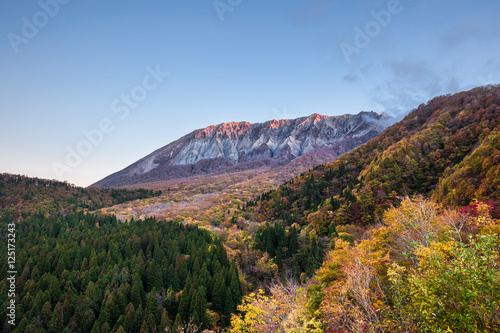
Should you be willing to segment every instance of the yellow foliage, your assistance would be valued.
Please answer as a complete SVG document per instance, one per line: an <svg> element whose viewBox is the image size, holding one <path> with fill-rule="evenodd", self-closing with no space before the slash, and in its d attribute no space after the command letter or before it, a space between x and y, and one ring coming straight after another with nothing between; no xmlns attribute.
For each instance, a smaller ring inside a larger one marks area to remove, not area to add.
<svg viewBox="0 0 500 333"><path fill-rule="evenodd" d="M466 310L461 310L452 315L447 315L459 306L469 311L461 318L474 315L476 320L492 309L487 300L495 294L490 288L498 278L474 273L483 270L497 271L498 253L485 253L488 238L500 245L500 222L490 216L490 206L478 203L478 218L472 218L456 211L445 210L434 202L418 197L403 199L400 207L388 209L384 215L384 224L364 235L363 240L351 244L341 239L336 240L334 249L328 253L322 266L315 275L322 286L324 298L321 307L324 322L331 331L347 332L428 331L432 327L440 327L441 331L450 331L467 323L461 322L440 322L435 317L450 318ZM456 290L446 284L449 279L464 282L464 286ZM476 308L468 307L468 299L475 301ZM461 301L457 296L458 291L463 291ZM449 288L448 294L440 294L445 288ZM470 236L473 229L480 235ZM466 243L461 240L466 237L470 240ZM474 292L465 292L465 287ZM438 310L447 307L446 311Z"/></svg>
<svg viewBox="0 0 500 333"><path fill-rule="evenodd" d="M270 288L271 295L266 295L264 291L260 290L256 293L252 293L244 298L242 304L238 306L238 310L243 313L238 315L233 314L231 318L231 332L247 333L258 332L267 332L272 333L279 332L286 333L290 332L305 333L322 333L321 324L317 319L308 315L308 301L306 293L306 288L293 281L289 280L286 285L281 283L275 284Z"/></svg>
<svg viewBox="0 0 500 333"><path fill-rule="evenodd" d="M316 276L319 281L323 283L328 283L332 282L343 276L342 275L341 268L343 263L348 259L348 252L351 244L347 242L342 239L338 238L335 241L335 246L334 250L330 251L325 258L322 266L316 271Z"/></svg>
<svg viewBox="0 0 500 333"><path fill-rule="evenodd" d="M479 202L477 202L476 206L478 216L475 219L477 225L483 227L487 227L495 225L498 221L498 220L493 219L490 214L490 206L485 203Z"/></svg>

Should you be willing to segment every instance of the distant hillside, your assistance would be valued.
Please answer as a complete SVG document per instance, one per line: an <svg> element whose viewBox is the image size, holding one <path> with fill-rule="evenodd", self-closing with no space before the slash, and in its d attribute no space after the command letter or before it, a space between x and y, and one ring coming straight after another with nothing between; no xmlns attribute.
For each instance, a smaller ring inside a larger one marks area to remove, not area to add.
<svg viewBox="0 0 500 333"><path fill-rule="evenodd" d="M388 117L372 112L362 112L356 115L326 116L316 114L296 119L274 120L263 123L251 124L247 122L232 122L219 124L196 130L141 159L121 171L115 173L92 185L100 187L117 187L134 185L214 173L241 171L269 166L274 167L284 165L300 156L308 155L323 162L330 161L360 145L377 135L385 128ZM327 160L321 159L326 156Z"/></svg>
<svg viewBox="0 0 500 333"><path fill-rule="evenodd" d="M500 85L477 88L452 95L440 96L417 108L401 121L385 130L382 134L330 164L321 165L272 191L263 194L257 200L254 216L259 220L283 220L287 223L311 224L321 235L334 232L336 225L349 224L368 224L379 219L385 209L398 201L398 197L404 194L422 194L431 195L440 201L452 205L466 205L477 199L483 201L498 200L500 196ZM249 207L256 203L249 202Z"/></svg>
<svg viewBox="0 0 500 333"><path fill-rule="evenodd" d="M61 182L57 181L4 173L0 175L0 218L9 214L12 218L37 213L52 215L59 213L64 214L81 210L93 210L121 203L132 200L141 199L160 195L162 191L157 191L141 189L136 190L85 188L77 187L66 182Z"/></svg>

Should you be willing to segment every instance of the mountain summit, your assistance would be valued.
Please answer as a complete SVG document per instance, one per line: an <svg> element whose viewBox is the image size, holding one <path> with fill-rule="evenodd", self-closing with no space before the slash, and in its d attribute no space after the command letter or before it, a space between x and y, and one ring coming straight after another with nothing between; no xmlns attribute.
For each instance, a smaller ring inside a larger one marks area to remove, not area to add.
<svg viewBox="0 0 500 333"><path fill-rule="evenodd" d="M222 171L234 171L269 166L283 165L302 155L313 155L321 152L322 156L328 155L334 158L364 143L384 130L389 117L373 112L361 112L355 115L328 116L316 114L295 119L273 120L264 123L228 122L196 130L148 155L119 172L113 174L92 185L102 187L116 187L185 177Z"/></svg>

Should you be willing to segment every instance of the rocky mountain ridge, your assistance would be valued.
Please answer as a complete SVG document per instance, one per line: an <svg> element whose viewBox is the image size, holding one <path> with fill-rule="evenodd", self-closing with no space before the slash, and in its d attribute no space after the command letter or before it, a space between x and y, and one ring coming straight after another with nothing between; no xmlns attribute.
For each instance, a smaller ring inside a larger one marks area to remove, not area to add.
<svg viewBox="0 0 500 333"><path fill-rule="evenodd" d="M325 151L330 152L328 159L332 159L364 143L384 130L388 121L388 117L374 112L361 112L355 115L328 116L316 114L295 119L273 120L264 123L230 122L210 126L194 131L179 139L157 150L122 170L92 185L102 187L116 187L149 182L180 178L209 173L251 169L264 166L284 165L298 157L321 150L321 155L325 157Z"/></svg>

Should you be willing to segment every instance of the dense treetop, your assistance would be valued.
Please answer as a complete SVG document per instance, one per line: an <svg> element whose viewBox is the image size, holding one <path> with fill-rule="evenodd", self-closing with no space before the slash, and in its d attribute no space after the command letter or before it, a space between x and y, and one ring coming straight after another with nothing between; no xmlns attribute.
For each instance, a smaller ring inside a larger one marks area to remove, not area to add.
<svg viewBox="0 0 500 333"><path fill-rule="evenodd" d="M121 328L126 332L150 331L185 326L190 323L200 328L210 328L228 324L231 313L235 312L242 296L241 286L236 266L228 260L224 246L206 230L171 222L158 221L153 218L125 223L118 222L114 216L100 216L81 213L48 217L34 215L16 223L16 261L18 274L16 283L17 297L16 327L10 327L16 332L115 332ZM7 229L12 222L6 215L1 222L0 298L2 304L6 304L9 287L7 281L6 239ZM2 323L6 322L6 305L0 311Z"/></svg>

